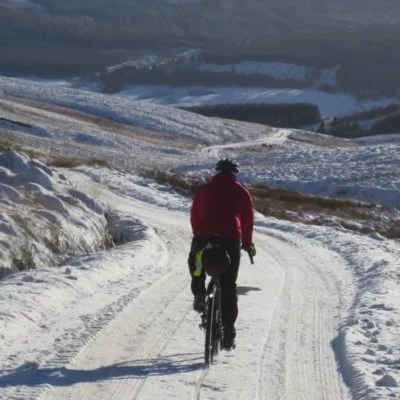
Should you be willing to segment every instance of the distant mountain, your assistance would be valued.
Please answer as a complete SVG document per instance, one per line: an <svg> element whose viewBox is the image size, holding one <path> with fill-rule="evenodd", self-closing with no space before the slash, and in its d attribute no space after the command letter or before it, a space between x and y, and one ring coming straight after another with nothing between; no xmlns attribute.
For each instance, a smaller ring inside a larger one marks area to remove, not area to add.
<svg viewBox="0 0 400 400"><path fill-rule="evenodd" d="M11 74L32 74L46 76L68 76L99 71L109 66L150 54L170 55L190 49L200 49L206 51L215 62L225 62L233 57L241 61L255 59L296 63L325 68L340 64L348 66L342 72L344 81L349 79L347 74L358 77L353 84L355 90L371 83L371 73L376 87L384 91L391 91L400 63L400 5L398 0L337 0L333 1L319 0L87 0L1 0L0 5L0 72Z"/></svg>

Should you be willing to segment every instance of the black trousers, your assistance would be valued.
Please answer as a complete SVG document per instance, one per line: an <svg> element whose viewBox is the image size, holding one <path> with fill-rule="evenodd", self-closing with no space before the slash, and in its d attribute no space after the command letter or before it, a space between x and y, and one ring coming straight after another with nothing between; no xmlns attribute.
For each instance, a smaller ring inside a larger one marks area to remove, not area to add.
<svg viewBox="0 0 400 400"><path fill-rule="evenodd" d="M194 236L192 242L188 260L189 270L192 278L191 283L191 290L194 295L204 295L206 292L205 282L207 277L203 271L200 277L193 277L193 272L195 269L195 255L200 250L211 240L218 240L219 244L223 246L227 251L230 257L231 263L230 267L220 276L220 280L222 295L222 316L224 325L228 327L233 327L238 315L238 299L236 291L236 283L240 263L241 249L241 242L233 240L219 237L201 236Z"/></svg>

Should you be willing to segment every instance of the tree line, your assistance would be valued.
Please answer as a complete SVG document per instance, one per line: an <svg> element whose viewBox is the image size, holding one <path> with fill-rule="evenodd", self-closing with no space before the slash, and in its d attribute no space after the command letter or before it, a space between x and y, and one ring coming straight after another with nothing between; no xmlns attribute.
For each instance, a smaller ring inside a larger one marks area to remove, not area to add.
<svg viewBox="0 0 400 400"><path fill-rule="evenodd" d="M189 111L212 117L218 117L243 121L263 124L276 127L291 128L300 128L309 125L314 125L321 121L321 116L319 107L313 104L303 103L293 103L263 104L225 104L192 107L184 109Z"/></svg>

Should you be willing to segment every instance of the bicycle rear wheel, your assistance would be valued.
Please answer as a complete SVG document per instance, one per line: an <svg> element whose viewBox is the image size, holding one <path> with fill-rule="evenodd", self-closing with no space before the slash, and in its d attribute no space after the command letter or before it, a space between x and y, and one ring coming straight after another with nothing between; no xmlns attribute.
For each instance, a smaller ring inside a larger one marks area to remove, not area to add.
<svg viewBox="0 0 400 400"><path fill-rule="evenodd" d="M214 307L215 305L213 293L207 296L206 309L206 318L205 341L205 346L204 359L207 366L213 362L213 345L212 347L213 339L212 341L213 335L213 324L214 320L213 316L214 312Z"/></svg>
<svg viewBox="0 0 400 400"><path fill-rule="evenodd" d="M206 311L206 321L205 344L205 364L208 365L213 364L214 358L218 353L221 346L222 336L222 328L221 317L220 304L219 291L217 285L213 285L211 293L207 296Z"/></svg>

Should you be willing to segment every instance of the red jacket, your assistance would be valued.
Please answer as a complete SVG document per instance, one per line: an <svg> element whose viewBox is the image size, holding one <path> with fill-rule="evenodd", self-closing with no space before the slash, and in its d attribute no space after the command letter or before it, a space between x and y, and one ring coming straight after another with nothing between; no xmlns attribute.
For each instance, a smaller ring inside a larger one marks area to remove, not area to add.
<svg viewBox="0 0 400 400"><path fill-rule="evenodd" d="M221 172L213 177L211 181L200 186L197 190L194 197L191 212L191 222L193 234L205 236L216 234L229 239L237 240L241 240L243 244L247 246L252 243L253 221L253 204L251 196L249 192L245 187L241 185L233 174Z"/></svg>

